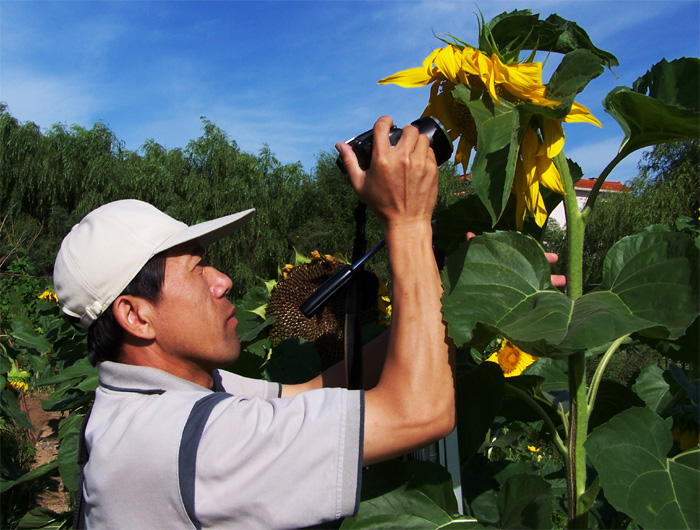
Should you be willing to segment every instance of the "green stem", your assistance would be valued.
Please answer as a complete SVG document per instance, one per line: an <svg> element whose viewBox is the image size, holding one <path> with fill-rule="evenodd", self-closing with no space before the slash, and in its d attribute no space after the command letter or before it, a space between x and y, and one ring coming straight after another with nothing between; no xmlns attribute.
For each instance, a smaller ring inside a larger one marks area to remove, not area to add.
<svg viewBox="0 0 700 530"><path fill-rule="evenodd" d="M585 352L579 351L568 357L568 369L570 401L569 458L568 464L569 528L586 528L588 519L586 506L581 500L586 488L586 454L584 445L588 426L588 410L586 398L586 371ZM568 295L572 302L582 296L583 283L583 241L585 229L585 223L577 202L573 181L570 174L566 158L562 150L553 160L561 176L565 192L564 201L566 216L568 248L568 270L567 279Z"/></svg>
<svg viewBox="0 0 700 530"><path fill-rule="evenodd" d="M613 355L618 349L621 344L631 335L627 334L614 341L602 357L592 378L587 397L587 406L589 415L592 413L597 395L598 389L604 372Z"/></svg>
<svg viewBox="0 0 700 530"><path fill-rule="evenodd" d="M549 415L535 399L526 392L510 384L506 383L508 389L524 399L543 420L551 434L553 442L565 461L568 462L568 452L556 428Z"/></svg>
<svg viewBox="0 0 700 530"><path fill-rule="evenodd" d="M561 176L565 192L564 201L566 219L568 250L567 291L571 300L575 300L582 295L582 265L583 241L585 226L577 201L573 181L570 174L566 158L562 150L553 160Z"/></svg>

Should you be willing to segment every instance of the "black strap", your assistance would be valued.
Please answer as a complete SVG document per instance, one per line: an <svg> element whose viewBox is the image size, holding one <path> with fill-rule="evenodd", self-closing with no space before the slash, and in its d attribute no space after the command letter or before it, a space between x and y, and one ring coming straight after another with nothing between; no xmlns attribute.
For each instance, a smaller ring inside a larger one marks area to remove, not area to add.
<svg viewBox="0 0 700 530"><path fill-rule="evenodd" d="M362 362L362 341L358 315L360 308L361 285L362 277L361 270L351 278L346 296L345 336L345 359L348 389L363 389L362 373L363 369ZM366 219L366 205L360 201L355 209L355 215L356 231L353 249L352 264L357 262L365 255L367 245L365 233Z"/></svg>
<svg viewBox="0 0 700 530"><path fill-rule="evenodd" d="M89 458L89 454L85 437L86 427L92 411L92 405L85 415L81 426L78 444L78 463L80 470L78 485L75 502L73 520L73 528L77 530L82 530L86 528L85 517L83 489L84 479L84 468Z"/></svg>

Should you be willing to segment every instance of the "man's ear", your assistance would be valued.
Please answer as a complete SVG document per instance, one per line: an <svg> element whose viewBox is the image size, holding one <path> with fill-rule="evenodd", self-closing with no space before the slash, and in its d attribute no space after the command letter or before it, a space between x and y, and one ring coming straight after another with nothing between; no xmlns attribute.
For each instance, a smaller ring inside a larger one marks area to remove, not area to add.
<svg viewBox="0 0 700 530"><path fill-rule="evenodd" d="M151 324L151 316L153 313L153 308L152 304L143 298L126 295L118 297L113 303L113 313L116 320L121 327L127 332L136 337L148 340L155 339L155 330Z"/></svg>

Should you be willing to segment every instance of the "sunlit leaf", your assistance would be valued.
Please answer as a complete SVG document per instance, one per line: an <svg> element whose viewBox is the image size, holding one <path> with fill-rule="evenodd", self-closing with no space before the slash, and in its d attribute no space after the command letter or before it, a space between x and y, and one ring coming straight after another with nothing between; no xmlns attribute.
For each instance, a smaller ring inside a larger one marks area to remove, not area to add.
<svg viewBox="0 0 700 530"><path fill-rule="evenodd" d="M606 258L603 280L598 290L588 293L574 302L551 286L549 265L539 244L532 239L515 233L499 232L476 237L448 257L443 274L443 309L449 333L458 345L468 343L478 323L504 335L525 351L540 357L564 356L574 351L598 347L629 333L642 331L651 336L676 338L682 335L698 314L697 265L697 249L685 235L653 228L625 238L612 247Z"/></svg>
<svg viewBox="0 0 700 530"><path fill-rule="evenodd" d="M664 60L654 65L648 73L636 81L633 88L617 87L608 94L603 102L605 109L620 125L624 132L625 137L620 148L620 154L625 156L636 150L660 143L696 139L700 138L700 115L697 96L700 91L700 61L696 58L683 58L668 62Z"/></svg>

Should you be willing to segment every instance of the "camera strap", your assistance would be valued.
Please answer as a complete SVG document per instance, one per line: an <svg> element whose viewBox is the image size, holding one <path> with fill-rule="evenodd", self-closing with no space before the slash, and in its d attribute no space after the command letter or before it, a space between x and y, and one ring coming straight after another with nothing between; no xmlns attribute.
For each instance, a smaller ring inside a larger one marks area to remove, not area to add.
<svg viewBox="0 0 700 530"><path fill-rule="evenodd" d="M362 274L354 274L349 283L346 296L344 339L345 343L345 364L348 389L362 389L362 373L363 369L362 362L362 340L359 316L360 306ZM358 262L365 254L367 245L366 238L366 204L360 201L356 207L354 214L356 229L353 246L352 263Z"/></svg>

